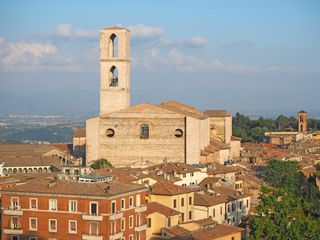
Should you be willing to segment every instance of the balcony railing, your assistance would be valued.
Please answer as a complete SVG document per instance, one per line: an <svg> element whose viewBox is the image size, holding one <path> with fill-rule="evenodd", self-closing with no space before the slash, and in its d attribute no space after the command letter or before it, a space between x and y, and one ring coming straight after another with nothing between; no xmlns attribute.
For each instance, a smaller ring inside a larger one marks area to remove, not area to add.
<svg viewBox="0 0 320 240"><path fill-rule="evenodd" d="M4 214L7 215L21 216L23 215L23 211L20 206L10 206L9 208L5 209L4 210Z"/></svg>
<svg viewBox="0 0 320 240"><path fill-rule="evenodd" d="M23 232L22 228L20 224L10 224L10 228L4 228L4 233L6 234L10 234L19 235L23 234Z"/></svg>
<svg viewBox="0 0 320 240"><path fill-rule="evenodd" d="M135 227L135 231L138 232L145 231L147 228L147 224L142 224L142 225Z"/></svg>
<svg viewBox="0 0 320 240"><path fill-rule="evenodd" d="M101 215L87 214L82 214L82 218L83 220L94 221L102 221L103 217Z"/></svg>
<svg viewBox="0 0 320 240"><path fill-rule="evenodd" d="M142 206L138 206L135 208L135 212L138 213L144 212L147 211L147 206L145 205L140 205Z"/></svg>
<svg viewBox="0 0 320 240"><path fill-rule="evenodd" d="M123 217L123 212L120 212L116 213L110 215L110 220L115 220L119 219Z"/></svg>
<svg viewBox="0 0 320 240"><path fill-rule="evenodd" d="M103 236L101 235L94 235L86 234L82 234L82 240L103 240Z"/></svg>
<svg viewBox="0 0 320 240"><path fill-rule="evenodd" d="M120 232L110 235L110 240L114 240L119 239L123 237L123 232Z"/></svg>

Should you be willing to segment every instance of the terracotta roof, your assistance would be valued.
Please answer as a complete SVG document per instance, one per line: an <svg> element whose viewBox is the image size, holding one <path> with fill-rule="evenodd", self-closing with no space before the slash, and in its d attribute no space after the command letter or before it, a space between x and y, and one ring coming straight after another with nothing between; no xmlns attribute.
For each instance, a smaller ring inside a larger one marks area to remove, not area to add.
<svg viewBox="0 0 320 240"><path fill-rule="evenodd" d="M187 116L198 119L205 119L204 113L191 106L175 101L171 101L168 101L160 103L158 106L174 112Z"/></svg>
<svg viewBox="0 0 320 240"><path fill-rule="evenodd" d="M162 163L164 164L159 164L146 168L149 171L153 171L157 172L162 171L163 173L170 174L176 173L177 174L191 173L200 171L200 170L190 165L183 163Z"/></svg>
<svg viewBox="0 0 320 240"><path fill-rule="evenodd" d="M205 116L208 117L228 117L232 116L231 113L227 112L227 110L206 110L205 112Z"/></svg>
<svg viewBox="0 0 320 240"><path fill-rule="evenodd" d="M75 128L74 130L73 137L76 138L82 137L86 137L86 128Z"/></svg>
<svg viewBox="0 0 320 240"><path fill-rule="evenodd" d="M43 157L38 155L34 156L10 156L2 158L0 160L5 162L4 167L22 167L41 166L54 166L58 168L61 166L61 160L56 156L47 156Z"/></svg>
<svg viewBox="0 0 320 240"><path fill-rule="evenodd" d="M151 193L155 195L165 195L170 196L187 193L193 192L196 190L186 187L180 186L170 183L166 181L158 181L158 182L154 184L151 188Z"/></svg>
<svg viewBox="0 0 320 240"><path fill-rule="evenodd" d="M157 212L165 216L170 217L168 216L173 216L181 214L181 213L175 210L161 204L156 202L149 202L147 205L147 215L151 214L155 212Z"/></svg>
<svg viewBox="0 0 320 240"><path fill-rule="evenodd" d="M192 231L190 231L183 227L178 225L179 226L174 226L170 228L164 228L164 230L174 236L175 237L169 238L172 239L179 239L184 240L188 239L193 240L211 240L218 239L231 235L231 234L240 233L245 230L245 229L238 227L228 225L218 224L217 224L212 227L205 228L199 227L199 229Z"/></svg>
<svg viewBox="0 0 320 240"><path fill-rule="evenodd" d="M105 167L105 168L94 170L95 173L101 175L111 176L115 179L120 182L127 183L133 182L134 181L138 179L132 176L128 173L122 169L118 168Z"/></svg>
<svg viewBox="0 0 320 240"><path fill-rule="evenodd" d="M242 138L234 136L231 136L231 140L234 141L241 141Z"/></svg>
<svg viewBox="0 0 320 240"><path fill-rule="evenodd" d="M227 197L221 196L215 196L210 194L210 193L204 192L206 193L202 194L195 193L194 198L194 205L200 206L204 206L208 207L217 205L219 204L226 203L228 202L226 198Z"/></svg>
<svg viewBox="0 0 320 240"><path fill-rule="evenodd" d="M207 174L211 175L222 174L230 173L235 172L235 173L241 170L237 169L239 168L229 165L224 165L217 163L213 163L209 165L208 164L207 170Z"/></svg>
<svg viewBox="0 0 320 240"><path fill-rule="evenodd" d="M13 187L5 192L24 193L32 193L56 195L56 194L77 195L86 196L109 197L120 194L132 192L140 190L147 190L147 188L142 185L136 184L129 184L123 183L113 180L105 182L93 183L81 183L65 180L58 180L51 178L44 178L38 179L31 180L24 184Z"/></svg>
<svg viewBox="0 0 320 240"><path fill-rule="evenodd" d="M26 155L30 156L37 155L43 155L55 149L56 149L56 147L48 144L0 144L0 159L6 156L14 156L21 155L26 156Z"/></svg>
<svg viewBox="0 0 320 240"><path fill-rule="evenodd" d="M203 179L199 184L199 186L204 186L211 183L217 183L222 179L218 177L207 177Z"/></svg>

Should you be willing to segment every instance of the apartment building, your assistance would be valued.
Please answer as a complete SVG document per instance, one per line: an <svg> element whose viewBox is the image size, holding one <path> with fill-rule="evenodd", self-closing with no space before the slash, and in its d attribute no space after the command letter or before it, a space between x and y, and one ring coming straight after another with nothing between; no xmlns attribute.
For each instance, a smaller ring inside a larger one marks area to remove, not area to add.
<svg viewBox="0 0 320 240"><path fill-rule="evenodd" d="M24 239L33 240L48 239L52 240L59 239L65 239L100 240L104 239L113 240L119 239L124 240L142 240L146 239L146 224L145 217L147 208L145 204L145 196L148 189L141 185L124 183L112 180L111 181L91 183L81 183L72 181L60 180L56 180L52 178L43 178L10 188L1 191L2 203L2 239L7 240L19 240Z"/></svg>

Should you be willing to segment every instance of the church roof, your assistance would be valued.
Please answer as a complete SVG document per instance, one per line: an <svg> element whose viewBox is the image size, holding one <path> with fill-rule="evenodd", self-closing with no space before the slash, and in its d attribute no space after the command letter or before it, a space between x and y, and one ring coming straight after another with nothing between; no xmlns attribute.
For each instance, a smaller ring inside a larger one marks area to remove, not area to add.
<svg viewBox="0 0 320 240"><path fill-rule="evenodd" d="M151 117L168 118L166 117L173 118L183 118L184 116L173 111L168 110L160 107L156 105L154 105L147 103L142 103L135 105L121 110L103 115L102 117L133 117L131 118L137 117L141 118L142 117L148 117L153 118Z"/></svg>
<svg viewBox="0 0 320 240"><path fill-rule="evenodd" d="M175 101L171 101L173 100L169 101L163 102L158 105L159 107L164 108L171 111L181 114L194 118L199 119L205 119L204 114L204 113L191 106Z"/></svg>

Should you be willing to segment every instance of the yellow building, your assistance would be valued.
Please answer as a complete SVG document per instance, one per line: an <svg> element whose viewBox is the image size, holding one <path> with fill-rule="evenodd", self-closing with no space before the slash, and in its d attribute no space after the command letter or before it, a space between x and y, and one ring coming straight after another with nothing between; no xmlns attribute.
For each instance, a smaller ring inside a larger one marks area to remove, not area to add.
<svg viewBox="0 0 320 240"><path fill-rule="evenodd" d="M161 234L161 229L164 228L178 225L179 224L180 212L177 211L156 202L151 202L147 204L147 211L146 215L147 222L146 239L150 239L152 237L160 236Z"/></svg>
<svg viewBox="0 0 320 240"><path fill-rule="evenodd" d="M187 187L180 186L172 184L166 181L159 181L151 187L151 192L149 197L148 202L156 202L173 209L181 213L179 221L181 223L191 221L194 219L193 213L194 211L193 207L194 205L194 189Z"/></svg>

